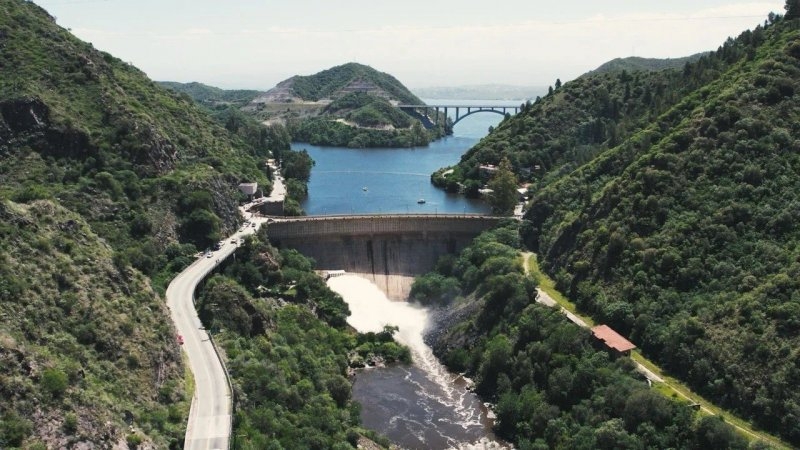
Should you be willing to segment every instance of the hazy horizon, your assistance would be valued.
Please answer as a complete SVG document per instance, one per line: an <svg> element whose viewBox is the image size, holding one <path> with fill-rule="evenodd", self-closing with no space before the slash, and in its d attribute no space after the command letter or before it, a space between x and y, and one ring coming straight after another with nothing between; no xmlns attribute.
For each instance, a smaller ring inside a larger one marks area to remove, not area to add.
<svg viewBox="0 0 800 450"><path fill-rule="evenodd" d="M664 2L611 0L605 2L517 0L486 6L486 2L443 0L437 3L414 0L388 4L356 0L331 4L313 0L278 2L187 0L126 2L122 0L40 0L35 2L57 18L57 23L96 47L135 65L156 80L186 82L194 81L229 89L268 89L292 75L307 75L348 62L357 62L394 75L409 88L460 87L493 84L527 87L552 85L557 78L568 81L612 59L633 56L652 58L678 58L718 48L727 39L764 22L770 12L783 13L783 0L731 1L716 0Z"/></svg>

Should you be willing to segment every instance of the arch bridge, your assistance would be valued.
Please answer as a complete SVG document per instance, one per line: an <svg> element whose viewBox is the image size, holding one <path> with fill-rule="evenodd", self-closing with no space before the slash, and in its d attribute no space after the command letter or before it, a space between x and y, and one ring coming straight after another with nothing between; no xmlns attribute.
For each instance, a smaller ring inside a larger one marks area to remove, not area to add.
<svg viewBox="0 0 800 450"><path fill-rule="evenodd" d="M455 112L454 119L451 126L453 126L463 119L473 114L484 112L495 113L505 116L508 112L514 115L520 112L520 106L498 105L485 104L483 105L458 105L440 104L426 105L400 104L396 107L421 120L427 128L432 128L439 124L440 120L448 118L451 110Z"/></svg>

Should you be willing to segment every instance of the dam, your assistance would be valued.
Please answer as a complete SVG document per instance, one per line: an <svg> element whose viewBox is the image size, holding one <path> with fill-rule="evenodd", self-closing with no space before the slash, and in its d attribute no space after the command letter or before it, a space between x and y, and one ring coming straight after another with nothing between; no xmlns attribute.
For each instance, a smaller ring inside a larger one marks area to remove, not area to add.
<svg viewBox="0 0 800 450"><path fill-rule="evenodd" d="M292 218L284 217L267 223L269 240L278 248L291 248L315 260L317 270L342 270L368 279L374 283L392 300L407 300L414 277L431 271L440 257L447 254L457 254L482 232L495 226L507 218L481 215L386 214L375 215L308 216Z"/></svg>

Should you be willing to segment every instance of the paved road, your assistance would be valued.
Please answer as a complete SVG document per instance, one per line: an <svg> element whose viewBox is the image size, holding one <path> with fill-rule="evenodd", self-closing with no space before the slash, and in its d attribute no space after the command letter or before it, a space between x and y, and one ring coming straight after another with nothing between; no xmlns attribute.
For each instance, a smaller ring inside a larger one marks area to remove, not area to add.
<svg viewBox="0 0 800 450"><path fill-rule="evenodd" d="M193 396L185 438L184 450L192 450L227 449L232 425L232 401L230 387L226 378L225 370L214 349L208 334L202 327L194 306L194 291L200 281L222 261L234 252L237 246L231 239L239 240L245 235L254 233L256 228L248 227L225 239L220 250L215 251L210 257L202 256L189 267L174 278L167 289L166 297L172 320L184 342L183 349L188 356L190 367L195 379L195 391Z"/></svg>

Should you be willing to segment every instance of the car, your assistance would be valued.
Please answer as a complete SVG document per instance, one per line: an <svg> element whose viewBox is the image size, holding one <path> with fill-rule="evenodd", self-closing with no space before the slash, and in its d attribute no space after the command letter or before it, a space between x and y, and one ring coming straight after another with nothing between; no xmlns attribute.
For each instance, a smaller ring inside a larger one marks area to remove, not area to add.
<svg viewBox="0 0 800 450"><path fill-rule="evenodd" d="M178 334L176 337L177 341L179 345L183 345L184 343L184 339L182 335Z"/></svg>
<svg viewBox="0 0 800 450"><path fill-rule="evenodd" d="M237 239L235 238L234 238L230 240L230 243L235 244L237 243Z"/></svg>
<svg viewBox="0 0 800 450"><path fill-rule="evenodd" d="M254 228L256 227L256 223L254 223L250 226Z"/></svg>
<svg viewBox="0 0 800 450"><path fill-rule="evenodd" d="M206 257L207 258L211 258L213 255L213 253L209 251L208 252L207 251L205 255Z"/></svg>

